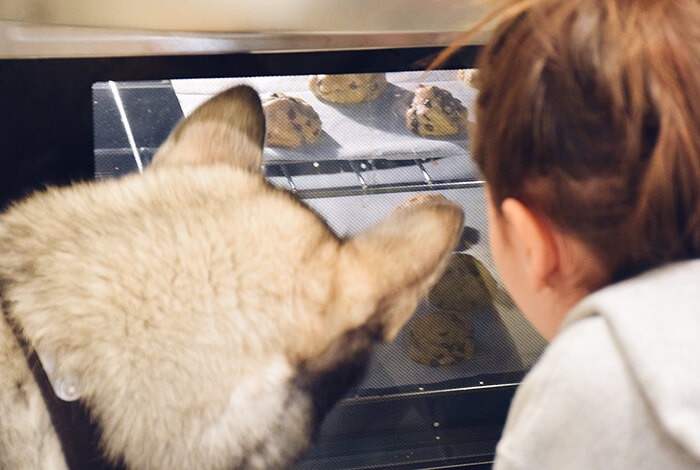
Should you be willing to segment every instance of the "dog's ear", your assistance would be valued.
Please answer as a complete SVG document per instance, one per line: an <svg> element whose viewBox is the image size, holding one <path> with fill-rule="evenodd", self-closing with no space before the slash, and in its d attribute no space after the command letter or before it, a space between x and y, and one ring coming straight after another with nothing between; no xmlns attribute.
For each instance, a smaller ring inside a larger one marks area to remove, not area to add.
<svg viewBox="0 0 700 470"><path fill-rule="evenodd" d="M421 202L397 210L386 219L346 243L342 247L338 273L344 300L352 312L347 320L356 324L372 316L380 323L378 327L383 339L390 340L395 336L416 308L419 301L442 275L451 254L458 242L463 226L463 210L443 197L424 198Z"/></svg>
<svg viewBox="0 0 700 470"><path fill-rule="evenodd" d="M197 108L193 113L178 124L156 153L150 165L155 168L168 165L178 165L189 164L202 165L223 163L256 172L260 172L262 161L262 154L265 136L265 121L260 99L256 91L247 86L236 86L216 95Z"/></svg>

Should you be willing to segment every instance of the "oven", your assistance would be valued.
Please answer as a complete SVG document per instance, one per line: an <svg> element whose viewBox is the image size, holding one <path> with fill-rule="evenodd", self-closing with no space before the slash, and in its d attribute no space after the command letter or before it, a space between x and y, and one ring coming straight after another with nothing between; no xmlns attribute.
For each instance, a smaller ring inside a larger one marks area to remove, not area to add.
<svg viewBox="0 0 700 470"><path fill-rule="evenodd" d="M120 2L121 8L98 8L41 0L0 5L0 116L4 150L0 163L0 208L44 185L117 177L147 168L154 153L176 123L212 94L234 84L247 83L263 94L278 93L302 99L316 111L322 124L317 141L294 148L266 146L263 167L268 182L291 191L325 218L339 236L352 235L387 215L392 209L416 194L440 193L464 207L467 219L456 253L477 261L488 300L454 306L427 297L420 305L409 323L393 342L375 347L367 376L327 415L317 443L305 455L299 469L352 469L489 468L514 390L546 345L519 313L498 280L488 248L484 186L469 153L469 126L450 136L421 136L407 123L406 114L418 85L436 86L464 104L472 122L476 87L473 66L483 34L435 71L424 71L435 55L483 12L470 3L447 0L432 2L355 2L351 8L337 2L268 2L255 8L245 2L181 2L136 16L131 13L147 7L132 1ZM379 96L359 103L332 103L314 93L309 86L312 75L380 74L387 82ZM431 332L425 320L443 314L456 316L468 326L459 335L469 342L469 353L458 357L424 347Z"/></svg>

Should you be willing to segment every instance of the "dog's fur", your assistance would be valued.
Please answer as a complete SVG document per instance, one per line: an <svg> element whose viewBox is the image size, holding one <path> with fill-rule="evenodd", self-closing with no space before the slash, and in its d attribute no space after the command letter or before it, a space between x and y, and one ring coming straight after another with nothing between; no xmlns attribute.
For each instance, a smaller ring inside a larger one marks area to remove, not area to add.
<svg viewBox="0 0 700 470"><path fill-rule="evenodd" d="M20 343L25 342L56 370L48 375L76 377L81 398L101 432L101 446L107 458L135 469L181 469L277 468L289 466L309 444L325 412L362 373L373 341L393 339L415 308L419 299L440 275L462 229L462 210L440 197L398 210L375 227L349 240L339 240L316 214L287 192L265 183L260 171L265 126L257 93L239 86L216 96L177 126L143 175L44 191L16 204L0 216L0 292L3 314L0 320L0 469L66 469L62 448Z"/></svg>

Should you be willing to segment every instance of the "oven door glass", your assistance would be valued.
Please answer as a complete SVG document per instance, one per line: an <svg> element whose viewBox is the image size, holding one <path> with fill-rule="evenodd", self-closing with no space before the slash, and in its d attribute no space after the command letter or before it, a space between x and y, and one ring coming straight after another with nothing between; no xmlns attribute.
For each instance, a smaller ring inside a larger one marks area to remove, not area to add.
<svg viewBox="0 0 700 470"><path fill-rule="evenodd" d="M279 106L287 115L285 120L268 114L269 126L284 126L275 137L269 132L264 155L264 171L269 182L292 191L325 218L339 236L350 236L368 227L414 195L428 192L441 194L462 206L466 215L462 237L453 257L452 275L441 280L394 341L375 347L366 377L333 410L324 423L318 443L307 454L299 468L453 468L464 465L489 464L514 388L541 353L546 343L522 317L502 287L489 252L484 187L469 152L469 129L473 125L476 72L468 69L330 77L332 87L321 93L318 81L329 80L328 76L289 76L172 80L141 82L100 82L93 85L95 161L96 178L111 178L143 170L174 125L212 95L238 83L252 85L266 100L293 100ZM314 110L300 119L300 101ZM455 121L453 112L464 106L463 121Z"/></svg>

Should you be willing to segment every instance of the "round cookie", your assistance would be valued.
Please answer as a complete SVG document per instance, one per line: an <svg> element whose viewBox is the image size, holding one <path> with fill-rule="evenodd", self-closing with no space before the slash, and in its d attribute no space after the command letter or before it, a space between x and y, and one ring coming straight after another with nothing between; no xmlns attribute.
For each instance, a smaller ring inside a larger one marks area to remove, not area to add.
<svg viewBox="0 0 700 470"><path fill-rule="evenodd" d="M480 72L476 69L462 69L458 71L458 75L459 79L463 81L473 88L479 90L481 85L481 81Z"/></svg>
<svg viewBox="0 0 700 470"><path fill-rule="evenodd" d="M374 100L382 94L387 86L386 76L383 72L376 74L351 74L329 75L314 75L309 78L309 88L319 99L330 102L340 104L351 104Z"/></svg>
<svg viewBox="0 0 700 470"><path fill-rule="evenodd" d="M450 92L436 86L418 85L410 107L406 113L406 125L409 130L423 137L441 137L455 135L466 130L468 111L459 100L453 97Z"/></svg>
<svg viewBox="0 0 700 470"><path fill-rule="evenodd" d="M266 145L273 147L294 148L317 142L321 134L322 123L319 116L313 108L302 99L285 95L281 93L271 93L260 96L266 119Z"/></svg>
<svg viewBox="0 0 700 470"><path fill-rule="evenodd" d="M474 257L465 253L454 253L451 258L443 275L429 292L428 299L430 303L442 309L457 311L466 311L491 305L492 301L492 293L497 292L497 283L486 267Z"/></svg>
<svg viewBox="0 0 700 470"><path fill-rule="evenodd" d="M471 324L460 314L451 312L433 312L415 317L408 325L408 331L407 348L409 356L413 361L434 367L450 365L469 360L473 357L474 347Z"/></svg>

